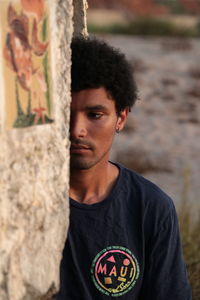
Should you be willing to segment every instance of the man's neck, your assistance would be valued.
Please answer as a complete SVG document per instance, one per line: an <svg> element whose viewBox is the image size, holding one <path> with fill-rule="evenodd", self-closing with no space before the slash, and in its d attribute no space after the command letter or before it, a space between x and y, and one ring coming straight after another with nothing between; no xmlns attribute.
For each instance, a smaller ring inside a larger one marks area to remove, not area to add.
<svg viewBox="0 0 200 300"><path fill-rule="evenodd" d="M70 198L71 198L78 202L88 204L92 204L97 203L105 199L109 194L118 176L119 172L118 168L112 164L107 161L103 164L99 165L95 165L95 166L87 170L81 170L75 169L71 170L70 175Z"/></svg>

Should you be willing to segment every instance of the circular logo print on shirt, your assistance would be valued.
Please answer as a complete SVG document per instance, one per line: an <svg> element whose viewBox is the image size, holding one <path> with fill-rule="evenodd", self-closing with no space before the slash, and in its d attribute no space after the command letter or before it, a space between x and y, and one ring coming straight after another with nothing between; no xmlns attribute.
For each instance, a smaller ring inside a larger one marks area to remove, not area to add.
<svg viewBox="0 0 200 300"><path fill-rule="evenodd" d="M120 296L126 293L132 289L135 283L139 276L139 265L136 258L131 252L131 251L123 247L115 246L110 246L103 250L99 253L97 255L93 261L91 268L92 278L95 285L99 291L109 296L114 296L112 297Z"/></svg>

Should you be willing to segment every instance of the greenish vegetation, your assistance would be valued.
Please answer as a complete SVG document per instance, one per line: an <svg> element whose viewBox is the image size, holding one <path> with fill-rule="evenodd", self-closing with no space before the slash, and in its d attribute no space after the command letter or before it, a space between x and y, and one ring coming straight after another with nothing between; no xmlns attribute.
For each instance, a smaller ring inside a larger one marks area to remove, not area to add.
<svg viewBox="0 0 200 300"><path fill-rule="evenodd" d="M178 26L169 21L160 19L152 18L147 18L143 17L141 18L137 18L132 21L127 25L114 24L107 26L100 26L89 24L88 29L90 33L104 33L119 34L132 35L155 36L161 36L184 37L200 37L200 28L187 28Z"/></svg>
<svg viewBox="0 0 200 300"><path fill-rule="evenodd" d="M181 2L182 1L176 0L164 0L166 1L160 0L155 0L155 3L158 4L164 5L167 6L172 14L187 14L187 12Z"/></svg>
<svg viewBox="0 0 200 300"><path fill-rule="evenodd" d="M180 228L182 239L183 249L184 255L186 262L189 275L190 283L192 288L193 294L193 300L200 300L200 213L198 218L194 221L192 214L192 210L189 204L183 201L179 211L179 216Z"/></svg>
<svg viewBox="0 0 200 300"><path fill-rule="evenodd" d="M193 296L193 300L200 300L200 233L199 235L200 229L200 206L195 207L188 201L189 197L190 183L190 169L186 167L183 171L183 180L182 201L178 211L179 217L180 229L182 241L184 255L188 271L190 283L192 288ZM197 216L198 217L194 216L194 212L198 213Z"/></svg>

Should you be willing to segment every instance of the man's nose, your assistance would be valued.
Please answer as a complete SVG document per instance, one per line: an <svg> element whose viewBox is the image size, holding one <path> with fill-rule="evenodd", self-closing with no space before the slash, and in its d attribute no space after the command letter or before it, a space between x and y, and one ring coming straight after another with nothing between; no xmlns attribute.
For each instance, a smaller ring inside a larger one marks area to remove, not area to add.
<svg viewBox="0 0 200 300"><path fill-rule="evenodd" d="M87 135L86 122L85 122L83 117L77 117L71 116L70 121L70 138L73 139L82 138L86 136Z"/></svg>

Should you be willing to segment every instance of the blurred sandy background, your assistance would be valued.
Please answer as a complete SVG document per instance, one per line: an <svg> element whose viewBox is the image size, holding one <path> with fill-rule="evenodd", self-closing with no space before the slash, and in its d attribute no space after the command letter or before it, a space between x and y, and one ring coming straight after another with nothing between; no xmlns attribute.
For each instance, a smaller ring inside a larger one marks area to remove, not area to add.
<svg viewBox="0 0 200 300"><path fill-rule="evenodd" d="M188 201L195 205L195 211L199 202L200 184L200 74L200 3L194 0L186 1L162 1L144 0L138 1L134 0L110 1L102 1L89 0L88 19L90 33L97 35L123 51L132 65L139 91L139 99L130 114L126 129L116 138L111 159L116 160L137 171L157 184L172 197L177 205L183 200Z"/></svg>
<svg viewBox="0 0 200 300"><path fill-rule="evenodd" d="M138 0L122 0L118 1L112 0L89 0L88 18L89 32L107 41L112 45L122 50L126 55L132 66L139 91L139 99L129 116L125 129L116 136L111 158L138 172L158 185L173 199L178 211L183 249L193 293L193 300L200 300L200 173L200 2L196 0Z"/></svg>

